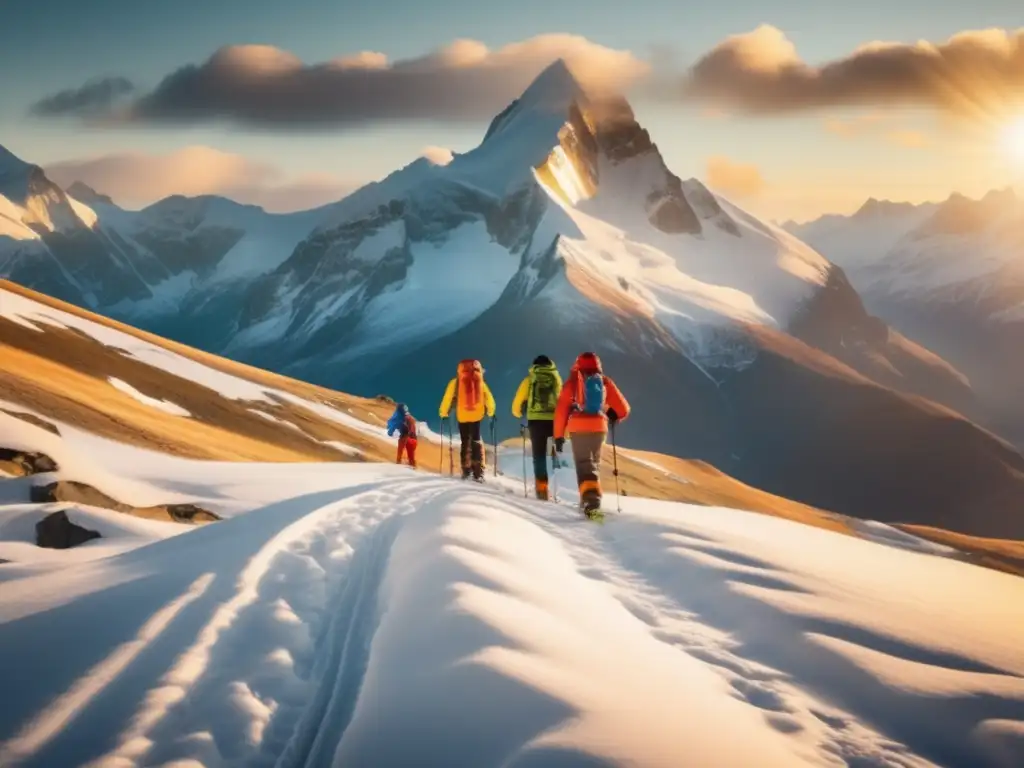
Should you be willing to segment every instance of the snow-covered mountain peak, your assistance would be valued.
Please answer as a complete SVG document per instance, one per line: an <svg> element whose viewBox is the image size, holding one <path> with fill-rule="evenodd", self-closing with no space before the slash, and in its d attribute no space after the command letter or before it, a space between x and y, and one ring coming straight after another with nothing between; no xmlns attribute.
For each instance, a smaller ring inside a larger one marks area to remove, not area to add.
<svg viewBox="0 0 1024 768"><path fill-rule="evenodd" d="M564 111L577 99L585 98L585 91L570 69L564 59L558 59L542 71L527 88L519 99L521 109L542 109L554 111Z"/></svg>
<svg viewBox="0 0 1024 768"><path fill-rule="evenodd" d="M531 83L523 93L494 118L484 138L485 143L494 136L511 129L514 124L522 130L523 123L535 119L540 119L546 123L553 115L560 123L565 121L574 105L586 100L585 92L563 59L558 59L542 71Z"/></svg>
<svg viewBox="0 0 1024 768"><path fill-rule="evenodd" d="M914 204L907 202L895 202L887 200L879 200L874 197L870 198L854 213L852 218L861 219L885 216L896 216L908 213L914 210Z"/></svg>
<svg viewBox="0 0 1024 768"><path fill-rule="evenodd" d="M34 232L43 231L47 232L70 231L82 226L91 227L96 223L97 217L89 207L68 197L64 191L50 180L39 166L25 162L0 145L0 204L5 220L4 233L13 235L17 239L30 239L19 235L26 228Z"/></svg>

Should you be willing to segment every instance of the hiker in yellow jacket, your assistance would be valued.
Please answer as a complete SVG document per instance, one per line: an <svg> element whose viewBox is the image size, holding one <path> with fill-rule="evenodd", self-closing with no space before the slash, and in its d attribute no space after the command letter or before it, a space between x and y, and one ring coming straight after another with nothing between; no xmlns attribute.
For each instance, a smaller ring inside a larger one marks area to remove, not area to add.
<svg viewBox="0 0 1024 768"><path fill-rule="evenodd" d="M556 366L548 356L542 355L535 358L527 376L520 385L513 400L512 413L517 419L521 419L525 408L528 424L520 428L528 433L532 447L536 497L540 500L548 500L549 478L547 464L547 449L549 440L553 439L555 411L563 384Z"/></svg>
<svg viewBox="0 0 1024 768"><path fill-rule="evenodd" d="M458 365L456 377L449 382L438 412L442 419L448 419L454 400L461 441L461 464L463 480L472 474L475 480L482 480L485 468L484 450L481 434L481 424L485 415L494 420L496 407L492 393L483 378L484 369L478 360L463 360Z"/></svg>

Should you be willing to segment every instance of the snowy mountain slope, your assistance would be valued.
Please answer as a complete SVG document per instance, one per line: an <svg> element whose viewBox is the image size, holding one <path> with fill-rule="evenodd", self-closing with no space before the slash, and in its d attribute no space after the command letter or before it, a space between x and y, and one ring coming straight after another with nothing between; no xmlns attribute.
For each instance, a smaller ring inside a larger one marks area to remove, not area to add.
<svg viewBox="0 0 1024 768"><path fill-rule="evenodd" d="M90 309L100 309L125 319L150 318L150 322L175 325L181 337L190 337L212 315L239 312L230 303L239 283L275 268L310 231L332 214L332 206L291 214L269 214L259 207L243 205L215 196L167 198L141 211L122 210L109 198L80 183L70 186L85 199L80 200L51 183L39 166L29 165L0 147L6 160L0 179L0 275ZM190 323L180 323L181 309L193 317Z"/></svg>
<svg viewBox="0 0 1024 768"><path fill-rule="evenodd" d="M562 63L555 63L494 121L478 147L440 166L423 159L358 196L357 214L345 215L315 232L275 271L254 283L227 352L235 357L303 377L363 390L360 372L468 325L508 299L545 300L553 325L610 312L648 325L644 347L660 347L665 340L701 367L742 367L750 362L752 341L742 329L747 323L792 332L796 317L809 332L802 337L886 385L936 398L959 409L971 401L967 380L929 353L888 337L885 326L869 316L840 272L803 243L711 194L699 181L674 177L625 100L590 97ZM388 190L394 197L368 215L362 205Z"/></svg>
<svg viewBox="0 0 1024 768"><path fill-rule="evenodd" d="M33 557L29 549L0 569L0 674L20 692L0 702L0 763L13 766L191 764L524 766L528 765L749 766L1016 766L1024 756L1024 656L1014 630L1024 622L1024 580L950 559L946 550L877 525L873 542L768 516L726 509L623 498L623 514L595 527L564 506L525 501L505 492L504 480L487 489L387 465L229 464L163 456L77 434L80 446L105 465L121 467L125 483L189 492L205 503L218 503L226 521L167 537L153 529L119 537L96 556ZM23 423L20 439L44 440L44 430ZM517 464L513 453L501 463L511 473Z"/></svg>
<svg viewBox="0 0 1024 768"><path fill-rule="evenodd" d="M347 363L382 347L408 346L439 335L433 323L407 338L376 332L381 313L398 314L395 324L420 327L424 315L443 327L462 327L496 302L506 287L525 280L551 247L571 282L598 281L601 290L586 290L583 301L621 305L638 314L660 314L694 355L715 353L704 348L716 329L743 320L784 328L790 316L825 283L830 265L803 244L736 211L731 217L698 181L680 182L668 170L624 101L593 102L560 61L541 74L516 102L495 119L480 146L438 167L425 160L392 176L393 200L368 216L350 217L334 228L321 229L255 291L231 353L262 360L260 346L270 347L268 361L282 338L304 343L300 352L321 364L325 356ZM446 257L430 259L439 306L424 305L415 274L429 271L420 252L429 243L429 253L443 247ZM465 276L479 286L471 296L456 286L444 294L437 281ZM476 255L471 263L457 257L468 250ZM410 312L406 319L386 294ZM294 366L295 359L276 362ZM404 177L414 171L412 185Z"/></svg>
<svg viewBox="0 0 1024 768"><path fill-rule="evenodd" d="M1024 381L1024 368L1017 353L1024 333L1024 275L1018 258L1024 238L1024 204L1012 190L992 191L979 201L955 195L940 205L877 204L866 216L863 211L850 218L829 217L792 230L846 270L870 310L913 338L922 341L967 374L983 405L985 421L1020 444L1024 437L1024 414L1019 407L1019 390Z"/></svg>
<svg viewBox="0 0 1024 768"><path fill-rule="evenodd" d="M861 270L869 269L909 233L926 222L939 206L929 203L917 205L872 199L865 202L858 211L849 217L836 214L825 215L818 219L800 224L788 222L782 227L822 253L834 263L840 265L858 285Z"/></svg>

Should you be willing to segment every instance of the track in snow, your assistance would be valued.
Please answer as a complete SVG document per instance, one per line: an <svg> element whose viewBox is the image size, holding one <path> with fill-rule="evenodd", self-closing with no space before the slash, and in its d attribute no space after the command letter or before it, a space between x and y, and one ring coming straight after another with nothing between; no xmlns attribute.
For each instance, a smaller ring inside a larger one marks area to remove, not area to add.
<svg viewBox="0 0 1024 768"><path fill-rule="evenodd" d="M130 644L101 659L80 684L45 708L17 737L0 745L0 764L22 756L24 766L80 764L82 757L104 757L117 766L159 765L192 760L207 766L262 766L278 768L329 768L353 719L380 619L379 596L395 540L409 515L455 502L472 506L474 497L499 499L498 509L527 521L560 543L580 575L596 582L656 640L704 663L722 679L723 689L748 706L774 730L792 739L809 763L864 768L920 768L936 762L945 766L978 765L977 741L954 724L1024 720L1024 703L1002 698L925 697L887 687L839 655L828 643L852 645L956 673L995 674L962 658L926 656L921 648L902 645L863 628L797 615L773 606L768 596L812 597L792 573L736 549L698 526L609 513L606 527L582 519L571 502L547 504L524 498L512 477L477 485L451 479L412 475L296 497L197 532L189 548L219 546L217 537L241 544L218 574L181 571L182 583ZM97 737L112 721L128 725L111 745ZM148 691L144 701L132 701L119 693L121 688ZM146 563L146 548L123 558ZM960 706L982 713L976 717L953 711ZM885 723L886 736L872 728L872 721ZM175 649L174 637L188 641ZM106 599L122 599L115 590Z"/></svg>

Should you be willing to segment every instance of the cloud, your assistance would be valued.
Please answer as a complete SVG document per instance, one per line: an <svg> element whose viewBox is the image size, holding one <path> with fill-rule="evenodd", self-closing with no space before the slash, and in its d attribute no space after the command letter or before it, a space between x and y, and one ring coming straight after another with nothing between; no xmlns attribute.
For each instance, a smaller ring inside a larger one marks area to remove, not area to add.
<svg viewBox="0 0 1024 768"><path fill-rule="evenodd" d="M875 112L847 118L838 118L832 117L823 119L823 126L827 132L846 138L853 138L877 130L878 125L886 120L886 116Z"/></svg>
<svg viewBox="0 0 1024 768"><path fill-rule="evenodd" d="M65 188L75 181L82 181L100 192L111 196L116 202L130 207L143 206L170 195L179 194L189 196L209 194L223 195L239 202L260 205L271 211L289 211L306 209L338 200L359 186L326 174L313 174L290 178L273 166L204 146L190 146L167 154L121 153L55 163L44 169L49 177Z"/></svg>
<svg viewBox="0 0 1024 768"><path fill-rule="evenodd" d="M706 169L706 178L709 186L726 194L738 197L754 197L761 193L766 185L758 167L751 164L736 163L723 156L713 156L708 159Z"/></svg>
<svg viewBox="0 0 1024 768"><path fill-rule="evenodd" d="M923 148L927 146L931 143L928 137L921 132L912 130L897 130L889 132L885 135L886 140L901 147L910 148Z"/></svg>
<svg viewBox="0 0 1024 768"><path fill-rule="evenodd" d="M842 106L872 106L915 105L964 114L1005 111L1006 105L1024 98L1024 29L1013 31L996 29L962 32L939 44L923 41L911 44L874 42L859 47L846 56L814 67L801 60L792 42L779 29L764 24L751 32L726 38L696 62L682 82L683 97L758 115Z"/></svg>
<svg viewBox="0 0 1024 768"><path fill-rule="evenodd" d="M478 41L461 39L421 57L391 62L383 52L365 51L310 65L290 53L268 45L243 45L223 47L201 64L184 66L166 76L153 90L140 96L125 108L113 110L109 117L128 123L190 124L219 121L256 127L278 129L343 127L375 122L420 119L459 121L489 118L513 101L541 70L561 57L586 88L621 90L648 72L649 66L628 51L610 49L578 36L549 33L492 50ZM48 114L95 116L95 112L71 108Z"/></svg>
<svg viewBox="0 0 1024 768"><path fill-rule="evenodd" d="M428 145L421 150L421 155L429 160L436 165L446 165L451 162L454 156L452 150L442 147L432 145Z"/></svg>
<svg viewBox="0 0 1024 768"><path fill-rule="evenodd" d="M868 139L885 142L905 148L923 148L932 144L931 139L921 131L893 127L891 117L878 113L870 113L847 118L828 117L822 121L822 125L827 132L845 139Z"/></svg>
<svg viewBox="0 0 1024 768"><path fill-rule="evenodd" d="M122 77L108 77L89 81L80 87L61 91L38 101L30 107L30 113L39 116L48 116L52 117L68 115L88 116L109 112L119 100L133 92L135 87L131 81Z"/></svg>
<svg viewBox="0 0 1024 768"><path fill-rule="evenodd" d="M701 117L708 120L720 120L728 117L728 113L720 108L712 107L703 107L700 113Z"/></svg>

